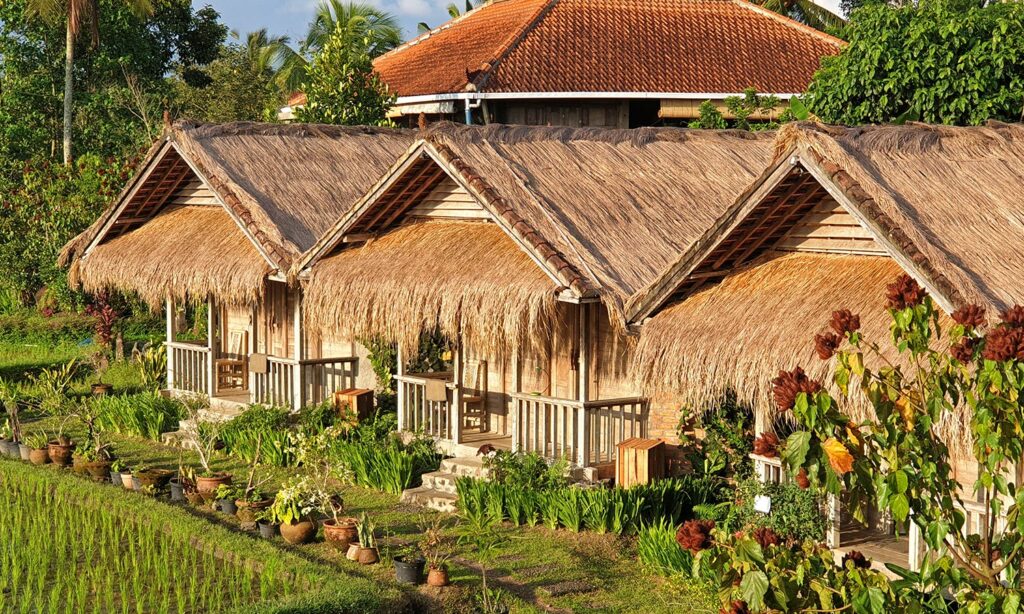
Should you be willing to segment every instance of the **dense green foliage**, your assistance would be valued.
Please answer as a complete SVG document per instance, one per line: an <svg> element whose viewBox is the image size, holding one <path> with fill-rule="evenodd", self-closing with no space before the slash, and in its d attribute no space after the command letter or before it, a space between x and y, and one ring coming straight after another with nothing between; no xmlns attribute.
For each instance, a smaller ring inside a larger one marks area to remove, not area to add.
<svg viewBox="0 0 1024 614"><path fill-rule="evenodd" d="M0 519L3 544L18 545L0 550L0 585L0 608L22 611L52 611L51 606L76 611L125 611L178 612L210 611L269 612L369 612L396 607L400 599L398 592L373 583L367 579L326 570L300 556L232 532L177 509L114 487L100 487L73 477L5 460L0 461Z"/></svg>
<svg viewBox="0 0 1024 614"><path fill-rule="evenodd" d="M736 476L742 477L748 475L753 468L749 456L752 451L753 425L753 411L749 406L738 402L735 392L730 390L706 405L681 413L677 432L685 458L695 473L703 475ZM702 429L702 435L697 437L695 429Z"/></svg>
<svg viewBox="0 0 1024 614"><path fill-rule="evenodd" d="M372 58L368 49L372 39L357 39L349 30L339 28L332 33L307 70L307 81L306 86L307 104L298 109L297 116L301 121L345 125L388 125L387 113L394 104L395 97L373 69Z"/></svg>
<svg viewBox="0 0 1024 614"><path fill-rule="evenodd" d="M1020 121L1024 103L1024 5L1016 2L981 3L969 0L941 0L937 2L904 3L898 7L876 2L855 11L843 35L850 43L838 56L825 58L808 91L811 110L825 122L846 124L881 123L908 119L947 124L980 124L987 120Z"/></svg>
<svg viewBox="0 0 1024 614"><path fill-rule="evenodd" d="M634 534L644 525L664 521L676 523L693 517L695 507L720 502L722 495L722 484L717 478L685 476L627 488L585 488L567 485L539 488L509 482L505 483L471 478L457 479L459 512L471 523L487 517L493 522L509 521L516 525L534 526L540 523L552 529L563 527L576 532L587 530L599 533Z"/></svg>
<svg viewBox="0 0 1024 614"><path fill-rule="evenodd" d="M137 394L103 396L91 401L97 406L98 412L97 426L102 430L135 435L158 441L161 435L178 429L178 423L185 415L180 401L162 396L157 392L146 392Z"/></svg>
<svg viewBox="0 0 1024 614"><path fill-rule="evenodd" d="M736 496L737 504L737 515L736 522L740 527L751 530L762 527L770 529L779 536L795 539L799 541L809 540L817 543L824 542L829 524L823 512L822 498L814 491L800 488L795 482L777 483L765 483L755 479L747 479L738 485ZM766 515L754 509L755 497L759 495L771 497L771 511Z"/></svg>

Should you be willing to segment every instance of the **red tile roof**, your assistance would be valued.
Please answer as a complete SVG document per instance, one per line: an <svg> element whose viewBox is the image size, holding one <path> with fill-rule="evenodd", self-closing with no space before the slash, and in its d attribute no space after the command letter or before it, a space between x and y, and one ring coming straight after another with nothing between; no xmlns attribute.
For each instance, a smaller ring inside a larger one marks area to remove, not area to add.
<svg viewBox="0 0 1024 614"><path fill-rule="evenodd" d="M823 56L838 54L844 42L743 0L495 0L378 58L374 66L399 97L468 91L503 92L613 92L738 93L751 86L764 93L796 93L804 90Z"/></svg>

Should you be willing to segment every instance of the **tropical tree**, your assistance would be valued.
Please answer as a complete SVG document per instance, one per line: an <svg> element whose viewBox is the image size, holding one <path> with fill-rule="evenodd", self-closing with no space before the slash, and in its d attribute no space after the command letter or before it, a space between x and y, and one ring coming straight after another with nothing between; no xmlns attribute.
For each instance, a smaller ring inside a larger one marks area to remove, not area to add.
<svg viewBox="0 0 1024 614"><path fill-rule="evenodd" d="M758 4L769 10L792 18L818 30L832 32L837 30L843 26L845 22L840 16L814 2L813 0L753 0Z"/></svg>
<svg viewBox="0 0 1024 614"><path fill-rule="evenodd" d="M475 7L472 0L465 0L465 6L464 10L460 10L459 6L455 3L449 3L446 8L451 19L457 18L466 13L472 11ZM422 33L428 32L433 28L424 22L420 22L417 27L419 32ZM479 6L480 2L477 3Z"/></svg>
<svg viewBox="0 0 1024 614"><path fill-rule="evenodd" d="M63 114L63 163L69 166L72 155L73 85L74 80L75 44L83 26L88 23L90 29L91 45L94 49L100 43L99 17L99 5L97 0L29 0L25 6L29 14L50 21L65 20L66 37L65 42L65 64ZM147 16L153 14L153 6L150 0L120 0L138 16Z"/></svg>
<svg viewBox="0 0 1024 614"><path fill-rule="evenodd" d="M333 40L335 45L347 46L359 49L372 59L398 46L401 42L401 29L395 16L368 4L353 2L346 3L339 0L323 0L319 5L305 35L297 49L285 45L280 50L282 65L280 73L280 83L283 90L290 92L303 90L307 82L311 58L323 50L329 40Z"/></svg>

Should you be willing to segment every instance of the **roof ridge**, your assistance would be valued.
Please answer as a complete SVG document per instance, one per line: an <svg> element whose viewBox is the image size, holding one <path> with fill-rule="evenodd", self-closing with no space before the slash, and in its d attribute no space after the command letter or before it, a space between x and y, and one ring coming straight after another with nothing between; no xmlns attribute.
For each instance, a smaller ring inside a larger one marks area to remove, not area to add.
<svg viewBox="0 0 1024 614"><path fill-rule="evenodd" d="M443 30L448 29L480 11L493 5L514 0L486 0L482 4L427 31L422 33L394 48L389 50L373 59L373 63L376 64L378 60L388 57L418 44Z"/></svg>
<svg viewBox="0 0 1024 614"><path fill-rule="evenodd" d="M221 123L205 122L188 119L182 119L175 122L171 129L173 134L179 133L194 138L206 138L222 136L254 135L329 138L335 138L341 135L360 135L373 136L383 134L398 134L415 132L409 129L374 126L349 126L308 123L280 123L240 121Z"/></svg>
<svg viewBox="0 0 1024 614"><path fill-rule="evenodd" d="M664 127L618 128L490 124L483 126L472 126L445 121L432 124L420 135L422 139L434 141L445 138L462 143L477 143L485 141L507 144L544 141L566 143L575 141L601 143L607 143L612 145L629 144L639 147L658 142L680 142L692 139L712 140L719 139L752 140L774 140L777 131L751 131L736 129L723 129L719 130Z"/></svg>
<svg viewBox="0 0 1024 614"><path fill-rule="evenodd" d="M542 4L521 29L507 38L498 49L496 56L487 65L487 69L481 71L480 75L471 83L478 92L484 88L492 75L502 61L508 57L536 28L550 13L554 6L558 4L561 0L544 0Z"/></svg>
<svg viewBox="0 0 1024 614"><path fill-rule="evenodd" d="M737 5L751 11L773 19L784 25L804 32L812 35L820 39L825 42L835 45L840 48L844 47L848 44L846 41L822 31L797 21L789 17L770 10L763 7L748 0L727 0Z"/></svg>

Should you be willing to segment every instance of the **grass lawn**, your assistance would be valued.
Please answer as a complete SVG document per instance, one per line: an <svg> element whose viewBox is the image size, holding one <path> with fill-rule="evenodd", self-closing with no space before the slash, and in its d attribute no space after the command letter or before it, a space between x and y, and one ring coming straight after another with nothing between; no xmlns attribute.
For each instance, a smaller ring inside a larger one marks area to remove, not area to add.
<svg viewBox="0 0 1024 614"><path fill-rule="evenodd" d="M667 579L643 568L636 558L634 538L525 527L504 526L499 530L504 538L487 572L491 585L507 591L513 612L676 612L681 606L695 614L718 611L714 590L686 579ZM332 574L364 577L392 590L398 588L388 554L388 548L417 540L424 519L436 513L400 503L398 496L349 485L342 490L348 515L368 514L377 525L383 563L365 568L353 562L324 542L292 547L277 538L272 546L299 555ZM417 611L471 612L480 583L480 561L469 544L460 546L450 566L453 586L443 589L400 587ZM89 349L67 343L54 346L2 343L0 347L0 373L13 380L23 379L25 373L85 356ZM199 466L195 453L133 436L109 434L116 455L131 464L177 469L180 459L186 464ZM135 385L132 363L114 363L104 380L113 383L117 392L131 391ZM200 516L230 530L238 530L237 520L205 508L184 507L181 511ZM258 479L269 478L263 489L273 492L295 469L262 467ZM232 472L238 482L244 480L249 467L235 458L222 456L214 462L214 469ZM56 431L61 421L48 417L24 417L24 432ZM78 394L87 393L89 379L83 378L73 387ZM453 515L446 520L456 535L463 533ZM71 426L67 434L81 438L85 434Z"/></svg>

